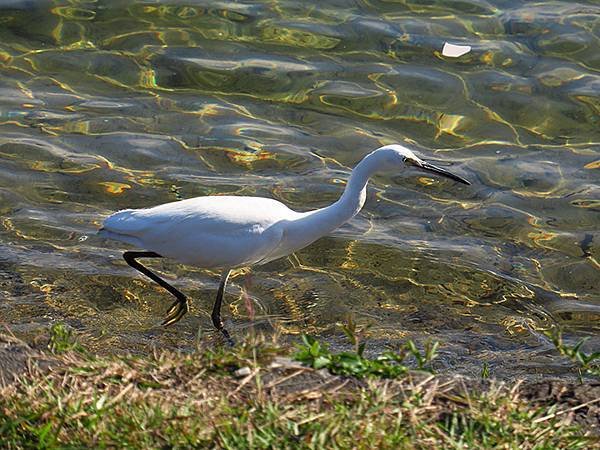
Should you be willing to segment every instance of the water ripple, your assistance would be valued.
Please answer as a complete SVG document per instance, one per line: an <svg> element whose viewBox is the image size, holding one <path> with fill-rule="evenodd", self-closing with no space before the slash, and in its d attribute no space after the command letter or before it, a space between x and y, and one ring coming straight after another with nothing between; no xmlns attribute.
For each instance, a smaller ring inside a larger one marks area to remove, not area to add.
<svg viewBox="0 0 600 450"><path fill-rule="evenodd" d="M498 369L495 376L525 376L551 346L541 332L556 323L566 327L569 339L587 335L598 345L600 262L599 243L600 95L600 8L595 1L530 2L522 0L318 2L138 1L86 2L10 0L0 4L0 284L3 294L2 317L16 333L31 337L52 321L65 320L82 331L99 351L145 351L154 346L189 348L198 327L211 328L208 316L217 281L213 273L164 261L153 264L193 297L192 315L166 332L156 326L169 302L163 291L132 272L120 259L120 246L93 236L104 215L116 210L211 194L263 195L276 198L301 211L324 206L339 197L352 166L371 149L390 142L409 142L426 158L455 169L474 182L470 188L408 172L373 179L364 212L339 231L291 257L254 270L249 292L257 317L247 310L240 288L247 282L237 273L227 293L229 326L239 334L254 326L293 335L310 331L337 343L340 323L351 313L359 323L371 324L371 338L382 346L410 337L418 340L433 336L444 344L443 364L465 373L480 374L482 358ZM461 58L444 57L440 50L446 41L473 47Z"/></svg>

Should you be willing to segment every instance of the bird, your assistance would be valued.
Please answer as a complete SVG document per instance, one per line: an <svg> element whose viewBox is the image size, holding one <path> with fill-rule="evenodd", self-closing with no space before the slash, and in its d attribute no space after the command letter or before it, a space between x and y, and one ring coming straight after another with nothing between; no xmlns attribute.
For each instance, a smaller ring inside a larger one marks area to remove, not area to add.
<svg viewBox="0 0 600 450"><path fill-rule="evenodd" d="M469 185L468 180L418 157L413 150L399 144L390 144L378 148L366 155L353 169L343 193L338 200L326 207L304 212L295 211L277 200L263 197L218 195L197 197L171 202L148 208L122 210L107 217L98 232L99 236L132 245L140 250L124 251L123 258L128 264L170 292L176 299L167 312L161 325L170 326L180 320L189 310L188 299L185 295L139 262L140 258L169 258L181 263L207 269L220 269L220 281L211 315L213 325L229 342L233 342L221 319L221 306L228 278L233 269L265 264L299 250L337 229L356 215L364 206L368 181L376 173L413 169L438 175Z"/></svg>

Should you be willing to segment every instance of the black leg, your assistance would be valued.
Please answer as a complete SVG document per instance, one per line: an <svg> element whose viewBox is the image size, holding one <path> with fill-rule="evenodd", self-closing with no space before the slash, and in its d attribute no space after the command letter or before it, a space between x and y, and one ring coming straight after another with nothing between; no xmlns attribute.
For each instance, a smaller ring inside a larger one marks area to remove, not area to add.
<svg viewBox="0 0 600 450"><path fill-rule="evenodd" d="M154 281L171 293L177 299L169 309L162 325L167 326L179 321L189 310L187 299L185 295L137 261L136 258L162 258L162 256L154 252L144 251L128 251L123 254L123 257L128 264Z"/></svg>
<svg viewBox="0 0 600 450"><path fill-rule="evenodd" d="M211 316L213 324L217 330L221 331L224 336L230 345L233 346L234 342L228 332L224 327L221 318L220 314L222 301L226 284L230 273L230 269L227 269L222 272L220 283L217 294L214 304Z"/></svg>

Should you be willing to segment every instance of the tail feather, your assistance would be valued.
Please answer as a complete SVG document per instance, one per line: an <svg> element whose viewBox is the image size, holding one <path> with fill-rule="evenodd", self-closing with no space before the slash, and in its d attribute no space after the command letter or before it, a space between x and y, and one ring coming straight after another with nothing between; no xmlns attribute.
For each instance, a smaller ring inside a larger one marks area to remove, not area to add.
<svg viewBox="0 0 600 450"><path fill-rule="evenodd" d="M144 231L148 229L149 225L147 221L142 219L136 214L140 210L128 209L113 214L105 219L102 226L98 231L97 234L102 237L127 243L139 247L144 247L140 237Z"/></svg>
<svg viewBox="0 0 600 450"><path fill-rule="evenodd" d="M102 228L110 232L134 236L142 232L148 228L149 224L147 220L140 220L139 214L139 210L130 209L126 209L113 214L104 220Z"/></svg>

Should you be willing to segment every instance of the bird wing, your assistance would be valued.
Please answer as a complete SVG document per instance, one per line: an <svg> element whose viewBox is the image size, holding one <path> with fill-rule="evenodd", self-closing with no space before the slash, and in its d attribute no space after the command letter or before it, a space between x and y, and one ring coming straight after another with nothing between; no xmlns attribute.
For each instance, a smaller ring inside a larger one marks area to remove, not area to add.
<svg viewBox="0 0 600 450"><path fill-rule="evenodd" d="M112 215L104 221L101 235L126 242L186 263L207 267L235 267L256 263L279 244L282 236L281 229L272 226L283 220L289 219L298 214L276 200L255 197L208 196L160 205L153 208L121 211Z"/></svg>
<svg viewBox="0 0 600 450"><path fill-rule="evenodd" d="M118 212L106 218L103 224L104 229L111 232L139 238L143 238L147 233L152 235L161 234L167 235L171 231L182 232L189 227L191 231L224 235L236 234L249 228L255 226L266 228L274 223L297 214L278 201L272 199L257 197L227 196L206 196L169 203L150 208L140 209L129 209Z"/></svg>

